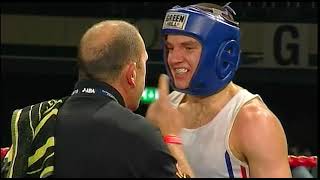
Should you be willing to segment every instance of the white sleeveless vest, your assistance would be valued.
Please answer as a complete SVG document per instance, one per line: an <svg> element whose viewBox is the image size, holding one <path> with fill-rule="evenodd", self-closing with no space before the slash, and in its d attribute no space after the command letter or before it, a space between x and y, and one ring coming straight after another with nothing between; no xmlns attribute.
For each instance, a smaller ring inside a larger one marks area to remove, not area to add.
<svg viewBox="0 0 320 180"><path fill-rule="evenodd" d="M249 176L249 169L247 164L242 162L235 157L232 153L229 146L229 135L236 116L242 106L247 102L255 98L259 98L263 102L260 96L252 94L245 89L241 89L223 108L214 118L214 119L205 125L195 129L188 129L184 128L181 135L186 155L196 177L203 178L223 177L224 178L244 178ZM174 90L170 95L171 102L176 108L180 103L185 94L175 91Z"/></svg>

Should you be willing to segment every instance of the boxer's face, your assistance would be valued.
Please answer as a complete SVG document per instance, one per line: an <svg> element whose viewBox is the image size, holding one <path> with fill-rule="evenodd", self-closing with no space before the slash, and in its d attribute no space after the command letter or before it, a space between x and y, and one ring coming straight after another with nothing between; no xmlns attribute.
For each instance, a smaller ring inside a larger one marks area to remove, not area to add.
<svg viewBox="0 0 320 180"><path fill-rule="evenodd" d="M202 47L200 43L195 39L191 37L180 35L168 35L166 41L166 47L168 51L168 55L167 59L170 70L173 77L175 86L180 89L187 89L194 73L197 68L201 54Z"/></svg>

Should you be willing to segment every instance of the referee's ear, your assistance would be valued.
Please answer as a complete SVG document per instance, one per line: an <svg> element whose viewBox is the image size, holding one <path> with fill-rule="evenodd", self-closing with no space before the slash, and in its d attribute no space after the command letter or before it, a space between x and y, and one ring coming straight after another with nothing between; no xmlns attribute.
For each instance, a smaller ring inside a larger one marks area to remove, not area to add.
<svg viewBox="0 0 320 180"><path fill-rule="evenodd" d="M137 69L137 64L134 62L132 62L127 65L128 66L124 69L125 77L126 81L130 88L134 88L136 87L136 83Z"/></svg>

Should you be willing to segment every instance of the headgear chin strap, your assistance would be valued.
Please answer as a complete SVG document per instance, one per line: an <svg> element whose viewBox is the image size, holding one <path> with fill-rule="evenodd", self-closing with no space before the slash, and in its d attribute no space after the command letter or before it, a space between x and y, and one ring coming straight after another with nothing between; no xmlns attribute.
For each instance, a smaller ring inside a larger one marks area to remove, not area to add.
<svg viewBox="0 0 320 180"><path fill-rule="evenodd" d="M167 72L170 78L171 84L174 90L197 96L207 96L216 93L222 89L232 80L239 65L240 53L240 31L238 25L238 23L229 18L225 18L230 14L230 9L233 10L227 5L221 8L225 10L222 10L214 8L203 7L201 9L193 5L185 7L176 6L167 11L163 24L161 35L164 39L166 35L174 34L190 36L198 40L202 46L202 50L198 66L191 80L188 88L182 89L177 88L174 84L173 77L170 71L167 60L168 52L165 46L163 47L164 51L164 60ZM206 12L209 8L210 12Z"/></svg>

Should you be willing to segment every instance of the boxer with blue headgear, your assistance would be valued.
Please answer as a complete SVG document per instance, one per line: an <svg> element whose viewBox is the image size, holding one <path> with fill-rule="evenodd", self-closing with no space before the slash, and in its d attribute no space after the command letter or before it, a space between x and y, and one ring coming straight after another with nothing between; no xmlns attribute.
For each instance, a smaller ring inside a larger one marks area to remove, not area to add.
<svg viewBox="0 0 320 180"><path fill-rule="evenodd" d="M246 89L236 84L232 80L239 65L240 49L240 39L239 24L233 18L234 12L228 5L222 6L206 3L202 3L185 7L175 6L167 11L161 32L164 42L164 63L174 91L167 95L168 83L165 89L163 83L159 87L159 100L152 104L148 110L147 115L154 112L154 116L150 118L160 129L164 134L170 130L182 139L182 145L195 177L205 177L210 178L217 177L230 178L253 177L291 177L287 148L286 136L279 120L270 110L259 95L251 93Z"/></svg>
<svg viewBox="0 0 320 180"><path fill-rule="evenodd" d="M240 38L239 23L234 21L231 13L235 12L227 5L221 8L208 8L204 6L198 6L192 5L185 7L176 6L169 10L166 14L161 33L163 37L172 34L178 34L192 37L199 41L202 46L202 51L198 66L192 77L188 88L182 89L177 88L174 83L172 73L170 72L167 60L168 50L164 45L164 61L172 83L173 88L178 91L187 93L192 95L205 96L213 94L225 87L233 78L236 71L239 65L240 53Z"/></svg>

